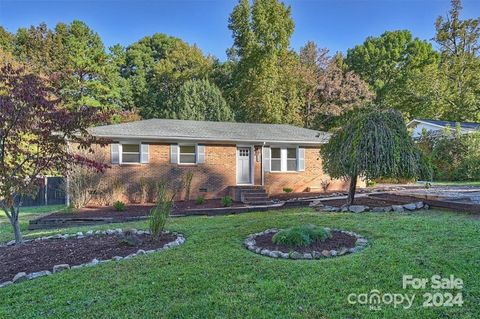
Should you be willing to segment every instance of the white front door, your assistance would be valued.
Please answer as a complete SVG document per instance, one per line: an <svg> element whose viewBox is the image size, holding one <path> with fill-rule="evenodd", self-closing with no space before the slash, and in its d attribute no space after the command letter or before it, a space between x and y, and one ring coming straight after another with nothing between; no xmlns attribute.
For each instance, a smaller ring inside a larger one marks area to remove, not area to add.
<svg viewBox="0 0 480 319"><path fill-rule="evenodd" d="M237 184L251 184L251 149L247 147L241 147L237 148Z"/></svg>

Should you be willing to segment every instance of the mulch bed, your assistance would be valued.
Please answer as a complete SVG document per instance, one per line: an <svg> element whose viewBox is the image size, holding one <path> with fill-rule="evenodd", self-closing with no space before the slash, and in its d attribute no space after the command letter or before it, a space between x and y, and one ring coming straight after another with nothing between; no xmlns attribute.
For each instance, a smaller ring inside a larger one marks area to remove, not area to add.
<svg viewBox="0 0 480 319"><path fill-rule="evenodd" d="M181 211L189 209L196 209L217 208L221 208L225 207L222 204L221 199L208 199L210 200L205 200L205 203L201 204L196 204L195 200L183 201L179 201L175 202L174 212L177 211ZM240 202L232 202L232 205L229 207L245 207L246 205Z"/></svg>
<svg viewBox="0 0 480 319"><path fill-rule="evenodd" d="M40 220L45 219L49 219L60 218L64 219L73 218L109 218L124 219L128 217L142 217L148 215L149 211L155 206L152 204L147 204L143 205L127 205L124 211L116 211L114 207L108 206L88 207L76 210L72 213L59 212L50 214L42 217L41 216Z"/></svg>
<svg viewBox="0 0 480 319"><path fill-rule="evenodd" d="M324 250L338 250L344 247L347 248L351 248L355 247L356 241L356 237L337 231L331 231L332 237L324 241L316 241L305 247L301 246L277 245L272 243L272 238L276 233L270 233L262 235L255 237L256 246L267 249L273 251L277 251L286 252L295 251L301 253L310 253L314 251L321 252Z"/></svg>
<svg viewBox="0 0 480 319"><path fill-rule="evenodd" d="M114 218L120 220L128 219L134 217L143 217L148 215L150 211L155 205L153 204L145 204L143 205L140 204L136 205L127 205L124 211L117 211L111 206L104 206L88 207L77 210L70 214L64 212L52 213L41 218L38 220L47 219L61 218L64 219L73 218L77 219L86 218ZM206 200L205 203L197 205L194 200L184 201L178 201L174 203L173 213L191 209L223 208L223 206L220 199L212 199L210 200ZM233 202L230 207L244 207L245 205L240 202Z"/></svg>
<svg viewBox="0 0 480 319"><path fill-rule="evenodd" d="M403 196L391 194L373 194L366 197L361 197L355 198L354 205L362 205L370 207L384 207L394 205L401 205L421 201L421 199L415 197L409 196ZM342 199L330 200L327 199L320 201L325 205L337 207L341 207L347 203L347 199Z"/></svg>
<svg viewBox="0 0 480 319"><path fill-rule="evenodd" d="M136 253L139 249L148 250L157 249L163 247L163 245L175 240L176 236L172 234L162 234L158 239L154 239L149 235L136 235L141 241L139 244L132 246L123 243L118 235L99 235L89 236L79 239L75 238L63 239L52 239L37 241L32 241L19 245L0 247L0 259L1 263L0 272L0 282L11 280L19 272L24 272L28 273L46 270L52 271L53 266L60 264L68 264L72 266L90 262L94 258L105 260L110 259L116 256L126 256L132 253Z"/></svg>

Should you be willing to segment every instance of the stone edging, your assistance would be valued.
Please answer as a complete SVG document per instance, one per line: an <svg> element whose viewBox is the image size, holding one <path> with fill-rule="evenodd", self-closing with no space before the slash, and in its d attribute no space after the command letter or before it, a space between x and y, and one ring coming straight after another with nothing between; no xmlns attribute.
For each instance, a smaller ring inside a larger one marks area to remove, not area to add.
<svg viewBox="0 0 480 319"><path fill-rule="evenodd" d="M84 267L95 266L95 265L111 261L118 261L124 259L129 259L136 256L149 254L178 246L184 243L185 239L182 234L174 232L164 231L164 235L170 233L178 237L173 241L165 244L159 248L151 250L147 250L139 249L136 253L132 253L125 257L119 256L115 256L111 259L103 260L95 258L91 261L83 264L70 266L69 264L60 264L53 267L52 271L46 270L30 273L20 272L15 275L11 281L7 281L0 283L0 288L8 286L12 284L45 276L48 276L54 273L70 269L76 269ZM123 234L123 229L107 229L109 230L97 231L90 230L84 233L80 232L73 234L60 234L28 240L24 240L23 242L41 241L45 240L74 238L79 239L90 236L101 235L108 235ZM135 234L140 235L150 234L149 231L130 229L128 231L133 231ZM0 246L1 247L11 246L15 244L15 241L11 241L6 244Z"/></svg>
<svg viewBox="0 0 480 319"><path fill-rule="evenodd" d="M398 212L413 211L423 209L429 209L429 205L424 203L423 201L414 202L406 204L400 205L393 205L382 207L376 207L370 208L369 206L361 205L344 205L340 207L325 205L323 205L320 201L316 203L312 202L310 206L315 208L317 211L330 212L351 212L355 213L372 212L392 212L390 211Z"/></svg>
<svg viewBox="0 0 480 319"><path fill-rule="evenodd" d="M321 252L314 251L311 253L302 253L294 251L288 252L289 253L278 251L272 251L268 249L256 246L255 237L272 233L276 233L281 230L274 228L272 229L268 229L262 232L251 234L245 239L244 244L248 250L257 254L258 254L273 258L292 259L298 260L299 259L308 259L308 260L342 256L343 255L357 252L362 250L366 247L368 240L362 236L354 232L337 229L332 229L325 227L328 230L341 232L357 238L355 247L351 248L346 248L344 247L338 250L324 250Z"/></svg>

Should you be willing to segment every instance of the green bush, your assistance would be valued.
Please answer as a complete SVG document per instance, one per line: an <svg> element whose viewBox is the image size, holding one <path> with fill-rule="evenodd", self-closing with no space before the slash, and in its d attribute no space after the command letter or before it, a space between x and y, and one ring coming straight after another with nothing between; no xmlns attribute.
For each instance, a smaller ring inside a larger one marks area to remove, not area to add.
<svg viewBox="0 0 480 319"><path fill-rule="evenodd" d="M229 196L225 196L221 198L222 205L225 207L230 207L232 205L233 201L231 197Z"/></svg>
<svg viewBox="0 0 480 319"><path fill-rule="evenodd" d="M422 174L421 178L425 180L430 180L441 181L475 181L480 180L480 132L465 134L462 135L458 126L455 130L447 127L441 135L431 135L424 131L416 144L420 150L423 167L430 170L434 175Z"/></svg>
<svg viewBox="0 0 480 319"><path fill-rule="evenodd" d="M196 199L195 202L198 206L199 205L204 204L205 202L205 197L201 195L199 197L198 195Z"/></svg>
<svg viewBox="0 0 480 319"><path fill-rule="evenodd" d="M272 242L275 244L279 245L279 244L291 246L309 246L312 242L317 241L324 241L329 238L331 238L331 234L330 231L322 227L320 227L313 225L309 224L307 225L297 226L288 228L280 231L272 237Z"/></svg>
<svg viewBox="0 0 480 319"><path fill-rule="evenodd" d="M288 187L284 187L283 190L285 193L289 193L293 192L293 189Z"/></svg>
<svg viewBox="0 0 480 319"><path fill-rule="evenodd" d="M113 208L114 207L116 211L124 211L125 209L126 204L121 201L117 201L113 204Z"/></svg>

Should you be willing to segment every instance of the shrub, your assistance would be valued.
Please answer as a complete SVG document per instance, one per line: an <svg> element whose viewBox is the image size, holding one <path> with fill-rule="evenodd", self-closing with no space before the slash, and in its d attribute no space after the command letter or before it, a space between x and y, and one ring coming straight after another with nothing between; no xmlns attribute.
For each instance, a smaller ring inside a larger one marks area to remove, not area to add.
<svg viewBox="0 0 480 319"><path fill-rule="evenodd" d="M150 195L153 193L154 183L152 179L142 176L139 181L138 187L139 186L138 192L139 190L139 202L142 204L146 203L150 201L152 196Z"/></svg>
<svg viewBox="0 0 480 319"><path fill-rule="evenodd" d="M103 175L92 169L84 166L76 165L72 165L69 170L69 184L64 183L65 192L69 192L71 199L71 206L76 209L84 207L91 201L95 194L95 190L98 189L103 177ZM76 153L89 158L96 162L107 164L106 157L103 152L100 151L90 155L86 150L80 150Z"/></svg>
<svg viewBox="0 0 480 319"><path fill-rule="evenodd" d="M289 193L293 192L293 189L288 187L284 187L283 190L285 193Z"/></svg>
<svg viewBox="0 0 480 319"><path fill-rule="evenodd" d="M417 145L422 154L423 166L430 171L430 174L423 174L422 178L426 180L431 180L433 170L433 180L442 181L474 181L480 179L480 132L471 133L462 135L459 126L455 129L447 127L442 134L433 135L423 131Z"/></svg>
<svg viewBox="0 0 480 319"><path fill-rule="evenodd" d="M111 180L104 182L99 186L99 190L95 193L95 197L100 204L105 206L112 205L116 201L120 201L125 191L125 185L119 178L115 178Z"/></svg>
<svg viewBox="0 0 480 319"><path fill-rule="evenodd" d="M376 185L378 183L374 180L367 180L366 182L366 186L368 187L372 187Z"/></svg>
<svg viewBox="0 0 480 319"><path fill-rule="evenodd" d="M157 185L157 202L155 207L150 210L149 219L149 229L153 237L159 237L164 229L165 225L173 207L173 201L176 195L177 190L169 191L167 181L160 181Z"/></svg>
<svg viewBox="0 0 480 319"><path fill-rule="evenodd" d="M231 206L233 201L231 197L229 196L225 196L221 198L221 202L224 207L229 207Z"/></svg>
<svg viewBox="0 0 480 319"><path fill-rule="evenodd" d="M204 204L205 200L205 197L202 195L198 196L197 197L195 203L198 205Z"/></svg>
<svg viewBox="0 0 480 319"><path fill-rule="evenodd" d="M327 192L329 185L330 187L331 180L329 179L322 179L321 184L322 190L325 192Z"/></svg>
<svg viewBox="0 0 480 319"><path fill-rule="evenodd" d="M329 238L331 238L331 234L330 231L324 228L309 224L307 225L292 227L280 231L272 237L272 242L275 244L279 245L279 244L291 246L306 246L310 245L313 241L324 241Z"/></svg>
<svg viewBox="0 0 480 319"><path fill-rule="evenodd" d="M113 208L114 207L116 211L124 211L125 209L125 203L124 203L121 201L117 201L113 204Z"/></svg>

